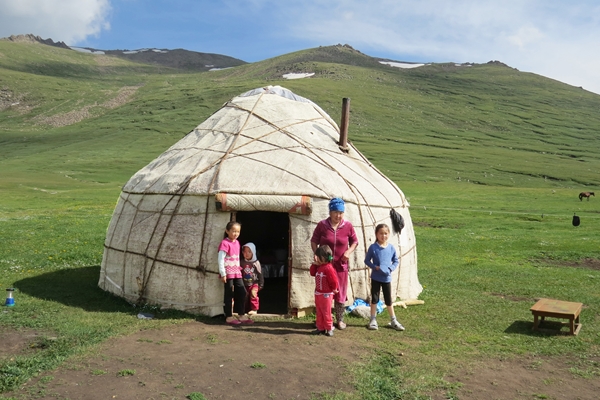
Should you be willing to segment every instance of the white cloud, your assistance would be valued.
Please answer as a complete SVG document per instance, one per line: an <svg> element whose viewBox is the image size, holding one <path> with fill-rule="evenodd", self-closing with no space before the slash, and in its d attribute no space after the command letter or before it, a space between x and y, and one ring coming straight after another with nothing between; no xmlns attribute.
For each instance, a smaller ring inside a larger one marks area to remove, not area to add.
<svg viewBox="0 0 600 400"><path fill-rule="evenodd" d="M55 41L62 41L70 45L74 45L91 35L97 35L102 31L110 28L107 18L111 9L109 0L0 0L0 37L7 37L14 34L32 34L40 36L45 39L50 37Z"/></svg>
<svg viewBox="0 0 600 400"><path fill-rule="evenodd" d="M524 49L526 45L533 44L540 41L544 39L544 36L537 27L529 26L519 28L516 32L509 36L507 38L509 42L515 45L520 49Z"/></svg>

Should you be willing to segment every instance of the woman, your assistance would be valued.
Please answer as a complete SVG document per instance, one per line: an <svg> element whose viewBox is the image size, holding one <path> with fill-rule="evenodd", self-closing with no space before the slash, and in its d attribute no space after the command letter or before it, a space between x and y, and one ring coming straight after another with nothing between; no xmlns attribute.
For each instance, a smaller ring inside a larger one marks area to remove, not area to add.
<svg viewBox="0 0 600 400"><path fill-rule="evenodd" d="M332 198L329 203L329 218L319 222L313 233L311 240L311 246L314 253L319 246L327 245L333 250L333 266L337 274L339 285L339 292L334 295L334 305L338 330L343 330L347 326L343 321L345 304L347 300L348 274L348 261L350 256L354 251L358 244L356 233L351 223L343 218L345 210L345 202L340 198Z"/></svg>

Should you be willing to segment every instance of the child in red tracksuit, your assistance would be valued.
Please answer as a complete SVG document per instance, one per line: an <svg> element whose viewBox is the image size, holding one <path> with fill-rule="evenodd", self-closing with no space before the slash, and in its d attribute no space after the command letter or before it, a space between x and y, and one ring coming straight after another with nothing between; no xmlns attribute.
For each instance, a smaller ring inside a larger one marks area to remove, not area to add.
<svg viewBox="0 0 600 400"><path fill-rule="evenodd" d="M316 330L311 333L316 334L324 334L327 336L333 336L333 323L331 310L333 298L333 295L339 291L337 275L331 263L333 259L333 254L331 248L326 244L315 249L314 262L310 268L310 275L315 277L315 296L316 318Z"/></svg>

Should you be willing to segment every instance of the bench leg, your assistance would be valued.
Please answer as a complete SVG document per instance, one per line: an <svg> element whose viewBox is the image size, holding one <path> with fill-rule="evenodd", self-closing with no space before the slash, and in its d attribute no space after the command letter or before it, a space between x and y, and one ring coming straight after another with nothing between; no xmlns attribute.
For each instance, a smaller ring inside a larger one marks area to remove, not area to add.
<svg viewBox="0 0 600 400"><path fill-rule="evenodd" d="M539 322L539 318L537 314L535 315L534 316L534 324L532 330L534 330L534 331L538 329Z"/></svg>

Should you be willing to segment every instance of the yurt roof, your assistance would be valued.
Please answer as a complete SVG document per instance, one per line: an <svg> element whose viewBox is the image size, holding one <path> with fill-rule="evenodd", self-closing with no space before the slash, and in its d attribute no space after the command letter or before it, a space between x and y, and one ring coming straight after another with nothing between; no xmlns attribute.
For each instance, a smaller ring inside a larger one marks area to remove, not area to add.
<svg viewBox="0 0 600 400"><path fill-rule="evenodd" d="M398 187L381 173L359 152L350 143L348 152L343 151L338 144L340 134L338 126L318 105L279 86L251 90L232 99L182 139L133 176L123 188L123 192L134 193L209 195L221 193L264 195L303 195L320 198L340 197L353 203L396 207L408 204Z"/></svg>

